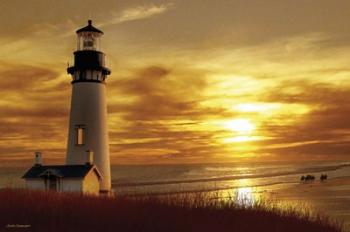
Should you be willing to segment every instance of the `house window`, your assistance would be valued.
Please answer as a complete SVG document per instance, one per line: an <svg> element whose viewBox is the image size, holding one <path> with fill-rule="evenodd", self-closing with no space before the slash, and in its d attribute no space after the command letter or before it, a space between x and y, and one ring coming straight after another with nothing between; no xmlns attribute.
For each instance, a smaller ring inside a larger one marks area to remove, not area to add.
<svg viewBox="0 0 350 232"><path fill-rule="evenodd" d="M76 129L76 145L84 145L85 139L85 129L84 127L80 125L81 126L77 126Z"/></svg>

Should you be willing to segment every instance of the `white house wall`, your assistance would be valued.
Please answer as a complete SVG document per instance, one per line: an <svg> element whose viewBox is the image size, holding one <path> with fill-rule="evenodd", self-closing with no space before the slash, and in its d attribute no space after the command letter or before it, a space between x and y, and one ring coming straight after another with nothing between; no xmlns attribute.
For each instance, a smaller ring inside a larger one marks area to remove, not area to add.
<svg viewBox="0 0 350 232"><path fill-rule="evenodd" d="M56 190L60 192L81 192L89 194L99 194L100 190L100 183L98 177L95 172L94 170L91 170L85 177L84 179L80 178L59 178L57 181L57 188ZM26 179L26 186L28 189L39 190L46 190L45 181L45 180L41 178L36 178L38 179Z"/></svg>
<svg viewBox="0 0 350 232"><path fill-rule="evenodd" d="M82 192L83 188L82 179L80 178L73 179L73 178L70 179L66 178L62 178L64 179L60 179L60 189L58 189L58 191L71 192Z"/></svg>
<svg viewBox="0 0 350 232"><path fill-rule="evenodd" d="M45 184L44 180L40 179L26 179L26 188L36 190L45 190Z"/></svg>

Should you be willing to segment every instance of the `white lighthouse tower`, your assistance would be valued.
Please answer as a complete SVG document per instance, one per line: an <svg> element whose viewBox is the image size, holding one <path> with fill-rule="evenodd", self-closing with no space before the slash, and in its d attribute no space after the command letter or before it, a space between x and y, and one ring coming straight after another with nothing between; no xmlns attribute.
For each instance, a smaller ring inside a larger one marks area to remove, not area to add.
<svg viewBox="0 0 350 232"><path fill-rule="evenodd" d="M110 166L109 147L109 141L107 123L106 86L105 80L110 73L109 69L105 67L105 55L100 49L100 38L104 33L91 25L93 21L89 20L87 26L76 31L77 35L77 49L74 53L74 66L68 68L67 72L72 75L72 91L70 116L66 165L71 165L84 164L91 161L93 154L93 161L102 175L100 182L100 192L109 192L111 188Z"/></svg>

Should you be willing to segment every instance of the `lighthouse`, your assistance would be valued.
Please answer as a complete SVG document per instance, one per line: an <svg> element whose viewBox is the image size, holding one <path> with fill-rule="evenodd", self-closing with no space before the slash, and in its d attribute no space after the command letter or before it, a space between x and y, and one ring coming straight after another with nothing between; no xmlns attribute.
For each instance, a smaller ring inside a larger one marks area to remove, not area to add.
<svg viewBox="0 0 350 232"><path fill-rule="evenodd" d="M72 87L71 104L69 126L66 161L66 165L79 165L84 164L92 160L101 174L100 185L100 192L103 193L109 192L111 188L110 165L109 144L107 121L106 88L106 78L111 72L105 65L105 55L100 48L100 42L103 32L92 25L92 21L90 19L87 26L76 31L77 37L77 49L74 53L74 66L68 67L67 71L72 77Z"/></svg>

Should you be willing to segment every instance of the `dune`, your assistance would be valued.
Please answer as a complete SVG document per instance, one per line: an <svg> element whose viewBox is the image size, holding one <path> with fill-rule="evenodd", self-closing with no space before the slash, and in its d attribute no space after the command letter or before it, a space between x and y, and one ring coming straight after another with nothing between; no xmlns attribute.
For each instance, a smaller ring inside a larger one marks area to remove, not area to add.
<svg viewBox="0 0 350 232"><path fill-rule="evenodd" d="M119 196L105 197L92 196L70 193L64 193L33 191L22 189L1 189L0 194L0 231L9 231L22 226L21 231L131 231L148 231L152 232L163 231L178 231L182 232L191 231L280 231L289 232L302 231L315 232L322 231L337 232L342 230L341 226L325 217L315 216L292 209L281 210L269 204L257 204L247 207L238 205L232 201L218 199L202 194L191 195L187 194L157 197L149 196L145 197Z"/></svg>

